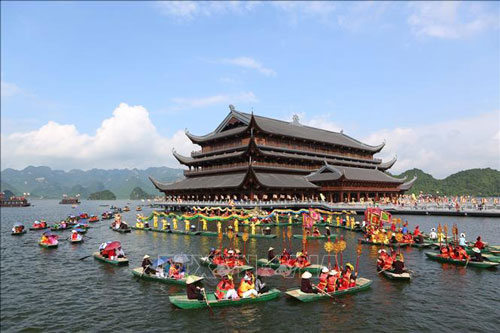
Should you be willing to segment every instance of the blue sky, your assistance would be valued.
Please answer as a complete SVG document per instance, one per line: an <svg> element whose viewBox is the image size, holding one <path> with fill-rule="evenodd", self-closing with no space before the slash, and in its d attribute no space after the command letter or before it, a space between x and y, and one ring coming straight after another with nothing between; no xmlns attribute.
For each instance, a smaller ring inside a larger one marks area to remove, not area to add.
<svg viewBox="0 0 500 333"><path fill-rule="evenodd" d="M228 104L234 104L238 110L288 120L296 113L303 123L343 132L374 145L385 139L388 147L378 156L385 159L398 155L394 173L416 166L441 177L465 168L480 167L500 168L500 85L499 2L398 3L394 2L333 3L329 2L290 3L192 2L39 2L1 2L2 166L20 168L30 164L62 168L178 166L170 152L172 147L185 154L195 149L182 134L185 127L195 134L204 134L214 129L228 112Z"/></svg>

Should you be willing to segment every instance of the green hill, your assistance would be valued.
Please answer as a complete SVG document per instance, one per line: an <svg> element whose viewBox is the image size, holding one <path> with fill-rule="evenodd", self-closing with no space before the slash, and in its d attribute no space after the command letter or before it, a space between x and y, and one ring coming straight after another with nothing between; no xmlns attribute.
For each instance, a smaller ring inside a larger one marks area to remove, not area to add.
<svg viewBox="0 0 500 333"><path fill-rule="evenodd" d="M147 193L141 188L139 187L135 187L130 194L130 199L133 200L148 199L152 199L154 196Z"/></svg>
<svg viewBox="0 0 500 333"><path fill-rule="evenodd" d="M427 194L436 194L437 191L441 195L462 195L485 196L500 196L500 171L489 168L483 169L470 169L453 174L443 179L436 179L431 175L426 173L419 169L412 169L404 172L396 177L408 176L408 179L412 179L415 174L418 178L409 193L419 194L421 192Z"/></svg>
<svg viewBox="0 0 500 333"><path fill-rule="evenodd" d="M88 199L91 200L116 200L116 198L115 194L108 190L104 190L102 191L96 192L89 195Z"/></svg>

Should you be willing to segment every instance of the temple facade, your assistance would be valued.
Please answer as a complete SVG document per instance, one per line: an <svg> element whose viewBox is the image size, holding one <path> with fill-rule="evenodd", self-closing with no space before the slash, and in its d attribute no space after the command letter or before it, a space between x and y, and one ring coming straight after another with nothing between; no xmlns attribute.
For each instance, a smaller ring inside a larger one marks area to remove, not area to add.
<svg viewBox="0 0 500 333"><path fill-rule="evenodd" d="M230 112L214 131L202 136L193 135L186 130L186 134L191 141L202 148L198 151L192 152L190 156L183 156L173 151L175 158L187 168L184 172L185 179L169 184L150 178L156 188L165 194L168 200L206 200L323 200L333 202L359 201L370 198L376 201L383 197L393 198L411 188L416 178L408 181L390 176L386 171L396 163L396 158L385 162L373 156L384 148L385 143L375 146L365 144L344 134L302 125L296 115L291 122L283 121L237 111L230 105Z"/></svg>

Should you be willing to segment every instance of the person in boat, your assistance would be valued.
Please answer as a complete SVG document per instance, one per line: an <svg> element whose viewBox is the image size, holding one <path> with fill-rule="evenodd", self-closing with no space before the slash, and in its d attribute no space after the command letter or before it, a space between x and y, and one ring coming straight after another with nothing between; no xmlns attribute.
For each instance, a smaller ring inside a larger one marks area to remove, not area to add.
<svg viewBox="0 0 500 333"><path fill-rule="evenodd" d="M386 257L387 257L387 253L385 249L380 249L378 252L379 255L377 259L377 267L381 268L382 269L384 265Z"/></svg>
<svg viewBox="0 0 500 333"><path fill-rule="evenodd" d="M267 259L268 257L268 262L277 263L278 263L278 259L274 252L274 248L272 247L271 246L268 250Z"/></svg>
<svg viewBox="0 0 500 333"><path fill-rule="evenodd" d="M79 241L83 238L82 237L76 230L72 230L71 239L73 241Z"/></svg>
<svg viewBox="0 0 500 333"><path fill-rule="evenodd" d="M251 283L255 283L256 278L255 277L255 276L252 271L253 270L249 270L245 271L245 276L249 277L251 282Z"/></svg>
<svg viewBox="0 0 500 333"><path fill-rule="evenodd" d="M152 268L152 263L150 259L149 255L146 254L143 258L143 260L141 266L143 269L143 274L149 274L147 275L156 274L156 270Z"/></svg>
<svg viewBox="0 0 500 333"><path fill-rule="evenodd" d="M122 221L121 221L119 225L119 229L123 229L124 230L129 228L128 224L126 222Z"/></svg>
<svg viewBox="0 0 500 333"><path fill-rule="evenodd" d="M40 241L42 244L46 244L50 243L47 241L49 240L46 234L44 233L43 233Z"/></svg>
<svg viewBox="0 0 500 333"><path fill-rule="evenodd" d="M466 235L465 233L461 233L460 236L459 240L458 241L458 245L462 247L466 247L467 246Z"/></svg>
<svg viewBox="0 0 500 333"><path fill-rule="evenodd" d="M398 243L398 241L396 237L396 234L392 234L391 238L390 239L390 243L394 244Z"/></svg>
<svg viewBox="0 0 500 333"><path fill-rule="evenodd" d="M459 260L469 260L470 258L466 251L463 247L459 246L457 246L456 249L456 258Z"/></svg>
<svg viewBox="0 0 500 333"><path fill-rule="evenodd" d="M437 240L438 236L436 232L436 228L431 228L431 232L429 234L429 239L433 240Z"/></svg>
<svg viewBox="0 0 500 333"><path fill-rule="evenodd" d="M407 234L409 230L408 229L408 222L407 222L405 223L404 224L402 229L402 233L404 234Z"/></svg>
<svg viewBox="0 0 500 333"><path fill-rule="evenodd" d="M326 236L331 236L331 232L329 226L328 226L324 229L326 229Z"/></svg>
<svg viewBox="0 0 500 333"><path fill-rule="evenodd" d="M264 228L263 233L265 235L271 235L271 228L268 226Z"/></svg>
<svg viewBox="0 0 500 333"><path fill-rule="evenodd" d="M311 234L315 237L317 237L321 236L321 235L320 231L318 227L314 227L313 229L313 233Z"/></svg>
<svg viewBox="0 0 500 333"><path fill-rule="evenodd" d="M187 297L189 299L196 299L201 301L205 300L203 293L205 288L201 288L195 285L194 281L195 281L193 277L189 276L186 281L187 289L186 287Z"/></svg>
<svg viewBox="0 0 500 333"><path fill-rule="evenodd" d="M155 275L160 278L165 278L165 273L163 265L159 264L161 265L157 265L156 270L156 271Z"/></svg>
<svg viewBox="0 0 500 333"><path fill-rule="evenodd" d="M215 248L212 247L209 252L208 257L208 258L211 262L214 258L214 257L216 254Z"/></svg>
<svg viewBox="0 0 500 333"><path fill-rule="evenodd" d="M236 292L232 276L228 276L226 274L218 284L216 288L215 295L218 300L230 299L234 300L238 300L239 298L238 293Z"/></svg>
<svg viewBox="0 0 500 333"><path fill-rule="evenodd" d="M16 225L12 228L12 232L17 233L19 233L23 231L24 229L24 225Z"/></svg>
<svg viewBox="0 0 500 333"><path fill-rule="evenodd" d="M255 279L255 288L260 295L269 291L269 288L264 281L262 277L258 275Z"/></svg>
<svg viewBox="0 0 500 333"><path fill-rule="evenodd" d="M475 247L473 249L472 247L472 252L471 261L479 262L483 262L484 261L484 257L481 254L481 250L479 248Z"/></svg>
<svg viewBox="0 0 500 333"><path fill-rule="evenodd" d="M164 267L163 268L164 272L164 276L168 277L169 275L170 268L173 264L173 260L172 259L168 259L167 262L164 263Z"/></svg>
<svg viewBox="0 0 500 333"><path fill-rule="evenodd" d="M240 283L240 285L238 289L238 293L239 297L244 298L253 297L257 297L258 295L257 291L255 289L255 285L252 280L248 275L245 275L242 279Z"/></svg>
<svg viewBox="0 0 500 333"><path fill-rule="evenodd" d="M444 245L442 247L441 245L440 252L440 256L444 258L448 258L450 257L448 249L448 247Z"/></svg>
<svg viewBox="0 0 500 333"><path fill-rule="evenodd" d="M334 292L337 290L338 272L334 269L333 269L328 272L327 283L327 289L326 291L330 293L330 292Z"/></svg>
<svg viewBox="0 0 500 333"><path fill-rule="evenodd" d="M301 277L301 286L300 290L305 293L318 293L318 290L314 288L310 280L310 279L312 276L313 275L309 272L307 271L303 273Z"/></svg>
<svg viewBox="0 0 500 333"><path fill-rule="evenodd" d="M327 286L327 282L329 270L327 267L323 267L319 276L319 282L317 286L318 289L324 292Z"/></svg>
<svg viewBox="0 0 500 333"><path fill-rule="evenodd" d="M474 247L479 248L477 249L482 250L486 247L485 243L482 242L481 237L482 236L478 236L474 245Z"/></svg>
<svg viewBox="0 0 500 333"><path fill-rule="evenodd" d="M352 264L348 263L346 263L344 270L342 273L341 288L341 289L345 289L349 288L349 283L350 285L351 278L353 275L354 268Z"/></svg>
<svg viewBox="0 0 500 333"><path fill-rule="evenodd" d="M149 223L149 221L147 220L145 221L144 222L144 228L150 228Z"/></svg>
<svg viewBox="0 0 500 333"><path fill-rule="evenodd" d="M404 260L403 260L401 255L399 254L396 255L396 259L394 262L392 267L393 269L393 273L398 274L402 274L405 270Z"/></svg>
<svg viewBox="0 0 500 333"><path fill-rule="evenodd" d="M302 252L298 252L296 255L297 261L296 259L295 266L298 267L306 267L310 265L310 262L308 261L307 256L303 253Z"/></svg>
<svg viewBox="0 0 500 333"><path fill-rule="evenodd" d="M287 264L289 262L290 258L290 253L286 250L288 249L284 248L280 257L280 263L283 264Z"/></svg>

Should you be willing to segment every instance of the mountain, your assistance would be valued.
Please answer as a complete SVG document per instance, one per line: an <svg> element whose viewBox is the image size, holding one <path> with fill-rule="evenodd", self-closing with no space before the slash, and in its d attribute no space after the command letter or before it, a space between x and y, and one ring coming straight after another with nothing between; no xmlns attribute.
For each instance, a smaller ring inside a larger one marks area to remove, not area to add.
<svg viewBox="0 0 500 333"><path fill-rule="evenodd" d="M154 196L147 193L141 188L139 187L135 187L130 194L130 199L133 200L148 199L152 199Z"/></svg>
<svg viewBox="0 0 500 333"><path fill-rule="evenodd" d="M90 200L116 200L116 198L115 194L108 190L102 190L104 191L94 192L96 193L91 193L88 198Z"/></svg>
<svg viewBox="0 0 500 333"><path fill-rule="evenodd" d="M398 177L408 176L408 180L412 179L415 174L418 178L409 193L419 194L421 191L425 194L434 194L438 191L440 195L462 195L485 196L500 196L500 171L489 168L483 169L470 169L453 174L443 179L436 179L431 175L426 173L419 169L414 169L408 170L397 176Z"/></svg>
<svg viewBox="0 0 500 333"><path fill-rule="evenodd" d="M143 170L135 169L114 169L110 170L94 169L86 171L80 170L72 170L68 171L54 170L48 167L43 166L39 167L29 166L22 170L6 169L1 172L1 190L8 189L18 195L24 192L29 192L33 198L49 198L60 199L64 193L70 196L80 194L82 198L87 198L91 193L102 191L106 189L114 193L118 199L129 199L131 193L134 188L139 187L147 193L154 195L162 195L152 184L148 178L150 176L163 182L173 182L183 177L183 170L165 167L156 167Z"/></svg>

